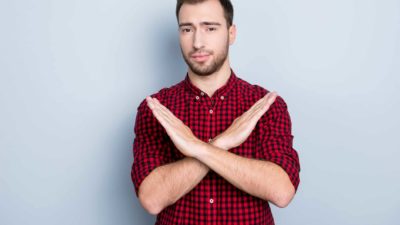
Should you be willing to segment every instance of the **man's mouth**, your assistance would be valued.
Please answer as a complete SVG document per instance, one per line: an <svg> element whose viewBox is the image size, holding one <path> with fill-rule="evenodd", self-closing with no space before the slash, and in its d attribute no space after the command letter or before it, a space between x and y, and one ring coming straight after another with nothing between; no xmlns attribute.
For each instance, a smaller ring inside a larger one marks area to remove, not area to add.
<svg viewBox="0 0 400 225"><path fill-rule="evenodd" d="M202 53L198 54L192 54L191 57L194 61L199 62L203 62L207 60L209 58L210 54L206 53Z"/></svg>

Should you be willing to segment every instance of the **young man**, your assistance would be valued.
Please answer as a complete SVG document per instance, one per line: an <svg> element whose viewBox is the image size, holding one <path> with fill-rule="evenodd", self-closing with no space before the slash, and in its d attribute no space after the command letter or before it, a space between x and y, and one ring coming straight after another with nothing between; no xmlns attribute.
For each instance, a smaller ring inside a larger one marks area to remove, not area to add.
<svg viewBox="0 0 400 225"><path fill-rule="evenodd" d="M287 206L295 195L299 182L300 165L298 155L292 146L291 122L286 104L283 99L274 92L269 92L260 86L250 84L235 75L230 66L228 54L229 46L235 42L236 28L232 23L233 9L230 0L178 0L176 11L179 27L180 47L184 58L188 66L188 71L184 80L168 88L164 88L143 100L139 106L134 129L136 135L133 146L134 160L131 173L136 193L142 206L150 213L157 216L157 224L258 224L274 224L268 201L282 208Z"/></svg>

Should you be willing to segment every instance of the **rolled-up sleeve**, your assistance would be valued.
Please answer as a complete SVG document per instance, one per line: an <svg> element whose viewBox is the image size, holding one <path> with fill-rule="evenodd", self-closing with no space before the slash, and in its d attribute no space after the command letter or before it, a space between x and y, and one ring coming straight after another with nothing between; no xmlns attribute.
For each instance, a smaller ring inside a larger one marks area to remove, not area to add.
<svg viewBox="0 0 400 225"><path fill-rule="evenodd" d="M278 96L267 112L259 120L260 133L259 142L257 154L259 159L270 161L280 166L288 175L296 191L296 193L300 182L299 171L300 173L300 165L298 153L293 147L293 136L291 132L291 119L285 101L279 96Z"/></svg>
<svg viewBox="0 0 400 225"><path fill-rule="evenodd" d="M131 178L134 185L136 196L138 197L139 188L144 179L157 167L165 164L169 162L171 158L168 144L165 130L153 115L150 108L147 105L146 100L143 100L137 109L137 113L134 128L135 137L133 143L133 153L134 159L131 172Z"/></svg>

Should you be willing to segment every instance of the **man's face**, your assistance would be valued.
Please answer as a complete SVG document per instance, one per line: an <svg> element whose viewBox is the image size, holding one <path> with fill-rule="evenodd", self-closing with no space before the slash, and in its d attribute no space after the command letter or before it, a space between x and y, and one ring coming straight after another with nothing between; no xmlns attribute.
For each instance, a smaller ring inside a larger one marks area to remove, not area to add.
<svg viewBox="0 0 400 225"><path fill-rule="evenodd" d="M183 56L191 71L200 76L207 76L212 74L220 69L225 62L226 64L229 49L229 45L233 43L235 35L235 26L231 26L228 31L223 8L219 2L214 0L209 0L204 2L195 4L183 4L179 13L179 27L180 45Z"/></svg>

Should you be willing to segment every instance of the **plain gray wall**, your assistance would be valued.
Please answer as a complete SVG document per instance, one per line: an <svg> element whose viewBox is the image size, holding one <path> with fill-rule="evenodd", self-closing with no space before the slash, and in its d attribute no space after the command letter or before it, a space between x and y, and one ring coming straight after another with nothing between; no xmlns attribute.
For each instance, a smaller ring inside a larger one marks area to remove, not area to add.
<svg viewBox="0 0 400 225"><path fill-rule="evenodd" d="M174 12L175 0L153 2L120 0L112 1L76 0L66 1L0 0L0 224L9 225L23 224L66 225L152 224L156 219L142 209L134 193L130 172L132 161L133 126L138 104L148 95L178 82L184 78L186 68L179 49L177 27ZM294 145L299 154L301 163L301 181L297 195L289 206L283 209L273 207L276 224L337 225L354 225L399 224L398 213L400 209L399 125L400 105L400 0L368 0L242 1L234 0L235 22L238 28L237 41L230 51L232 67L240 78L278 92L287 102L293 125Z"/></svg>

